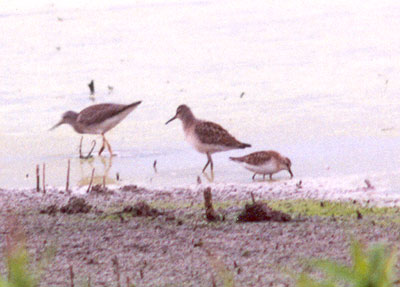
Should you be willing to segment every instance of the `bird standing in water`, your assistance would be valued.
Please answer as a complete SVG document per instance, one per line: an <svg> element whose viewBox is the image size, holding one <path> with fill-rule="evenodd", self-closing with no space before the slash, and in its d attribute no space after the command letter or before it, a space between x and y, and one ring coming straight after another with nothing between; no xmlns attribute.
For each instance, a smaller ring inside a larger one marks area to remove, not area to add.
<svg viewBox="0 0 400 287"><path fill-rule="evenodd" d="M269 174L271 180L273 174L278 172L282 170L287 170L292 178L293 174L291 170L291 163L290 159L281 155L277 152L273 151L259 151L240 157L230 157L231 160L237 162L243 166L250 171L254 172L252 179L255 179L256 174L262 174L265 180L265 175Z"/></svg>
<svg viewBox="0 0 400 287"><path fill-rule="evenodd" d="M185 138L198 152L206 154L208 160L202 171L203 173L210 163L211 172L213 172L213 163L211 155L214 153L235 149L241 149L252 146L249 144L243 143L238 141L221 126L215 123L198 119L194 115L188 106L184 105L180 105L177 109L175 116L166 122L167 124L176 119L180 119L182 121Z"/></svg>
<svg viewBox="0 0 400 287"><path fill-rule="evenodd" d="M103 144L99 151L100 156L106 145L112 157L112 150L109 143L105 137L105 133L114 127L119 123L142 102L138 101L131 104L125 105L109 103L98 104L87 107L78 113L73 111L68 111L63 114L61 120L49 130L52 130L63 124L68 124L72 126L77 133L84 134L102 134Z"/></svg>

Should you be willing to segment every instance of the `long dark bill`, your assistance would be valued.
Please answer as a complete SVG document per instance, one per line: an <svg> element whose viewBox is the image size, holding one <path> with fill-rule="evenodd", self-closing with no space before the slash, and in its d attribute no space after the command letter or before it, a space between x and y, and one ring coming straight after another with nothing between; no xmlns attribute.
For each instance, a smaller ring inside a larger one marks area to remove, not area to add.
<svg viewBox="0 0 400 287"><path fill-rule="evenodd" d="M58 123L51 128L50 127L49 131L53 130L59 126L64 123L63 120L60 120Z"/></svg>
<svg viewBox="0 0 400 287"><path fill-rule="evenodd" d="M177 118L176 114L174 117L169 120L165 123L166 125Z"/></svg>

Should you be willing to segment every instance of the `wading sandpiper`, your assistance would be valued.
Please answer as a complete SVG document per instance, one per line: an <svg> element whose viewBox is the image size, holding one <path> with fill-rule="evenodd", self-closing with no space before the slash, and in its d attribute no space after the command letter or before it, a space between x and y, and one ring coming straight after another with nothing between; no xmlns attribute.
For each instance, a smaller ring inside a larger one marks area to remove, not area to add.
<svg viewBox="0 0 400 287"><path fill-rule="evenodd" d="M198 119L194 115L188 106L184 105L180 105L177 109L175 116L166 122L166 124L178 118L182 121L184 131L186 140L199 152L207 155L208 160L202 171L203 173L210 163L211 172L213 172L213 163L211 155L216 152L220 152L235 149L241 149L252 146L249 144L239 142L222 127L215 123Z"/></svg>
<svg viewBox="0 0 400 287"><path fill-rule="evenodd" d="M108 131L114 127L119 123L141 103L140 101L131 104L125 105L110 103L97 104L88 107L77 113L73 111L68 111L63 114L61 120L49 130L52 130L63 124L68 124L72 126L77 133L84 134L102 134L103 144L99 151L100 156L106 145L112 157L112 150L110 145L104 135Z"/></svg>
<svg viewBox="0 0 400 287"><path fill-rule="evenodd" d="M262 174L264 179L266 174L269 174L271 180L273 174L278 172L282 170L287 170L292 178L293 174L291 170L291 162L288 158L283 156L277 152L273 151L259 151L240 157L230 157L231 160L237 162L243 166L250 171L254 172L252 179L255 179L256 174Z"/></svg>

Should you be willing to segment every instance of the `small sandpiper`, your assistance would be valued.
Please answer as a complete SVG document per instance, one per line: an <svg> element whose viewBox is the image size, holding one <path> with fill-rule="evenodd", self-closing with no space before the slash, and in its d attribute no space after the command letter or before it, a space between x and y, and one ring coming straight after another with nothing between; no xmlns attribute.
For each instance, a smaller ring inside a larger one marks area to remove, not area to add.
<svg viewBox="0 0 400 287"><path fill-rule="evenodd" d="M291 162L289 158L283 156L275 151L259 151L240 157L230 157L231 160L237 162L243 166L250 171L254 172L252 179L255 179L256 174L262 174L264 179L266 174L269 174L271 180L273 174L278 172L282 170L287 170L292 178L293 174L291 170Z"/></svg>
<svg viewBox="0 0 400 287"><path fill-rule="evenodd" d="M88 107L77 113L73 111L68 111L63 114L61 120L49 130L52 130L63 124L68 124L72 126L77 133L84 134L101 134L103 139L103 144L99 151L99 156L102 153L106 144L111 157L112 155L112 150L110 145L104 135L108 131L114 127L119 123L142 102L138 101L131 104L125 105L110 103L97 104Z"/></svg>
<svg viewBox="0 0 400 287"><path fill-rule="evenodd" d="M202 171L204 174L204 172L210 163L211 172L213 172L213 163L211 155L216 152L220 152L235 149L241 149L252 146L249 144L243 143L238 141L221 126L215 123L198 119L194 115L188 106L184 105L180 105L177 109L175 116L166 122L166 124L178 118L182 121L184 131L186 140L199 152L207 155L208 160Z"/></svg>

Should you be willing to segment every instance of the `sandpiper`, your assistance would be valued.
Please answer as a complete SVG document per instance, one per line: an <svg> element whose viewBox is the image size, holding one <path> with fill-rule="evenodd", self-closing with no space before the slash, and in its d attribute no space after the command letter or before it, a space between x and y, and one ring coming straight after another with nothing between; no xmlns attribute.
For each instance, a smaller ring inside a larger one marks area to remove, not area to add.
<svg viewBox="0 0 400 287"><path fill-rule="evenodd" d="M250 171L254 172L252 179L255 179L256 174L262 174L264 179L266 174L269 174L271 180L273 174L278 172L282 170L287 170L292 178L293 174L291 170L291 162L288 158L283 156L275 151L259 151L240 157L230 157L231 160L237 162L243 166Z"/></svg>
<svg viewBox="0 0 400 287"><path fill-rule="evenodd" d="M97 104L88 107L77 113L73 111L68 111L63 114L61 120L54 126L50 130L54 129L62 124L68 124L72 126L77 133L84 134L101 134L103 139L103 144L99 151L100 156L106 145L112 157L112 150L110 145L104 135L108 131L114 127L119 123L142 102L138 101L131 104L125 105L110 103Z"/></svg>
<svg viewBox="0 0 400 287"><path fill-rule="evenodd" d="M211 155L212 153L236 149L241 149L252 146L249 144L243 143L238 141L221 126L215 123L198 119L194 115L188 106L184 105L180 105L177 109L175 116L166 122L166 124L178 118L182 121L184 131L186 140L199 152L207 155L208 160L202 171L203 173L210 163L211 172L213 172L213 163Z"/></svg>

